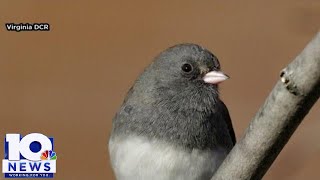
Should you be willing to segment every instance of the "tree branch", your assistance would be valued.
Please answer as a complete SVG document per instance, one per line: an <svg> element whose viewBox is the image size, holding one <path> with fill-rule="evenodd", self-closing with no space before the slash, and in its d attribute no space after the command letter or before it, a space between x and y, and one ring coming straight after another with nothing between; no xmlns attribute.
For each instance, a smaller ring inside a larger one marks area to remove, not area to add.
<svg viewBox="0 0 320 180"><path fill-rule="evenodd" d="M244 135L241 139L235 146L214 175L212 180L242 180L261 179L269 168L275 159L303 119L320 96L320 31L316 36L298 56L281 72L279 80L267 99L251 122Z"/></svg>

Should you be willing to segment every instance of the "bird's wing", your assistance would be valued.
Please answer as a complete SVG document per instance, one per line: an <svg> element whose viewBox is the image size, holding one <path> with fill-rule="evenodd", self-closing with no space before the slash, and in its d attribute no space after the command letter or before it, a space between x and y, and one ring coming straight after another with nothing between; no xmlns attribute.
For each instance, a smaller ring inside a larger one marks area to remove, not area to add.
<svg viewBox="0 0 320 180"><path fill-rule="evenodd" d="M225 117L225 121L227 125L228 130L233 143L234 146L236 142L236 138L232 123L229 113L229 112L225 104L221 101L222 109L223 117Z"/></svg>

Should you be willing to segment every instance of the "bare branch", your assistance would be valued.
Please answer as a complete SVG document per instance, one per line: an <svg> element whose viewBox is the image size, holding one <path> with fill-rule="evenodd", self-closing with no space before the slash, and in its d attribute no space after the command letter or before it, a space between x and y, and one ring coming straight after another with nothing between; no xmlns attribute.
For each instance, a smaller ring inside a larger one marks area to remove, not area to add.
<svg viewBox="0 0 320 180"><path fill-rule="evenodd" d="M235 146L213 177L214 180L238 180L261 179L269 168L275 159L303 119L320 96L320 31L316 36L298 56L281 72L280 79L261 108L251 122L244 135L241 139Z"/></svg>

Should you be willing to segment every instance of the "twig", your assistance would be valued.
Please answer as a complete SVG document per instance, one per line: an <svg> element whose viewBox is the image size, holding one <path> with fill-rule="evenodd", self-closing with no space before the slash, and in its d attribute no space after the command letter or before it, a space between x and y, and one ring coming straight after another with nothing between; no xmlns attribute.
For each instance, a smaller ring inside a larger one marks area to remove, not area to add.
<svg viewBox="0 0 320 180"><path fill-rule="evenodd" d="M212 178L212 180L250 180L261 179L303 119L320 96L320 31L316 36L307 46L286 68L281 71L280 78L276 85L265 102L251 122L244 135L241 139L235 146Z"/></svg>

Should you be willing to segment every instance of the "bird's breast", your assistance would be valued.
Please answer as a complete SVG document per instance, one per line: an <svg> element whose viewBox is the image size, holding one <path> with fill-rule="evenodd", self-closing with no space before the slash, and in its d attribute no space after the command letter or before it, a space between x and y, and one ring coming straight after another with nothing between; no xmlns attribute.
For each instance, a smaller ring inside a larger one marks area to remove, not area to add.
<svg viewBox="0 0 320 180"><path fill-rule="evenodd" d="M114 137L110 139L109 146L111 161L116 176L118 180L147 180L151 179L158 180L168 180L172 179L177 180L206 180L211 178L214 172L226 156L228 152L223 148L219 148L208 150L200 150L196 149L188 150L173 145L163 141L136 136L128 136L126 137Z"/></svg>

